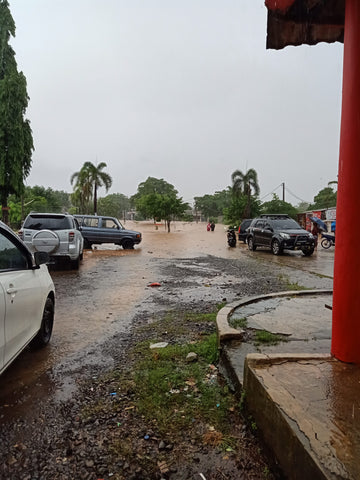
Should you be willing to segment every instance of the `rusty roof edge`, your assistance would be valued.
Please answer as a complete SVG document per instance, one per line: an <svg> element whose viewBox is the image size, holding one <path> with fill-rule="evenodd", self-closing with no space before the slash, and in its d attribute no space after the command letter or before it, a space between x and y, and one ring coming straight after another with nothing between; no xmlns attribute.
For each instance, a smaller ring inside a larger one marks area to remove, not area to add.
<svg viewBox="0 0 360 480"><path fill-rule="evenodd" d="M327 0L327 3L322 0L295 0L292 2L288 2L288 8L282 10L271 8L269 0L266 0L265 3L268 9L267 28L267 39L266 48L271 49L281 49L287 46L298 46L303 44L312 45L322 42L330 43L339 42L343 43L344 39L345 0ZM273 6L283 2L272 1Z"/></svg>

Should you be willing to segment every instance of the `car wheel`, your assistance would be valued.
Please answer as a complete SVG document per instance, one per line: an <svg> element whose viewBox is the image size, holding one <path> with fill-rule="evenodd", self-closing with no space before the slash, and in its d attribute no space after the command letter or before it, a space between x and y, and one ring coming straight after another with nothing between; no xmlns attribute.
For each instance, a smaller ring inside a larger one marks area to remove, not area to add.
<svg viewBox="0 0 360 480"><path fill-rule="evenodd" d="M84 248L87 249L91 249L92 245L91 242L90 242L86 239L84 239Z"/></svg>
<svg viewBox="0 0 360 480"><path fill-rule="evenodd" d="M134 243L130 240L124 240L124 242L122 244L123 249L133 249L134 247Z"/></svg>
<svg viewBox="0 0 360 480"><path fill-rule="evenodd" d="M310 248L306 249L303 249L302 251L305 257L306 256L311 256L314 252L314 248Z"/></svg>
<svg viewBox="0 0 360 480"><path fill-rule="evenodd" d="M36 349L46 346L49 342L51 337L53 327L54 317L54 303L52 299L48 297L45 304L41 325L39 331L30 344L31 348Z"/></svg>
<svg viewBox="0 0 360 480"><path fill-rule="evenodd" d="M281 247L280 242L276 239L274 239L271 245L271 249L273 254L276 255L281 255L283 251Z"/></svg>
<svg viewBox="0 0 360 480"><path fill-rule="evenodd" d="M252 251L255 251L256 249L256 245L254 244L253 237L249 237L248 240L248 249Z"/></svg>
<svg viewBox="0 0 360 480"><path fill-rule="evenodd" d="M326 249L330 248L331 244L331 241L327 240L329 239L323 238L321 241L321 246L325 249Z"/></svg>

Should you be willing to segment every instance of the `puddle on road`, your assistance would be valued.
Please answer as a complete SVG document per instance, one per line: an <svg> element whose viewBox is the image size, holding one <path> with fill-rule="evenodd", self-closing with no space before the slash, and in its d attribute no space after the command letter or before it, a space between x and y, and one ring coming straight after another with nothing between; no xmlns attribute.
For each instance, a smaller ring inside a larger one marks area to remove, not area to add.
<svg viewBox="0 0 360 480"><path fill-rule="evenodd" d="M0 402L0 415L4 413L4 404L21 405L25 394L28 403L35 402L43 390L35 387L41 377L42 386L46 384L45 377L49 383L44 387L46 391L52 389L52 381L47 374L57 377L57 391L60 399L72 394L74 386L69 379L72 372L86 365L91 366L112 360L101 357L100 350L96 346L107 337L119 332L126 332L138 305L155 293L147 286L152 282L158 282L160 273L153 259L186 258L205 257L209 255L231 259L237 259L246 254L258 259L267 252L255 257L255 252L248 252L246 244L238 243L236 248L228 248L226 238L226 231L223 226L217 225L214 232L207 232L205 224L187 224L176 222L171 223L171 232L167 233L164 226L156 228L151 222L126 222L126 228L142 231L143 242L133 250L124 250L113 245L102 245L84 252L84 259L78 271L53 269L51 273L56 287L56 312L54 329L51 344L40 352L25 351L1 377ZM293 258L286 256L279 258L270 255L266 257L279 263L289 261L303 265L304 260L311 266L316 263L316 258ZM188 280L199 281L202 272L206 273L206 264L193 266L195 277ZM209 289L205 285L203 294L207 296ZM208 282L217 283L217 278L210 278ZM189 296L195 294L189 287ZM177 267L183 268L180 262Z"/></svg>
<svg viewBox="0 0 360 480"><path fill-rule="evenodd" d="M301 339L307 341L312 340L331 339L332 317L331 311L325 307L325 304L332 304L332 294L324 294L312 295L306 294L306 295L278 297L262 300L237 308L231 316L231 320L246 318L247 322L247 327L259 330L265 330L275 334L281 334L290 336L290 339Z"/></svg>

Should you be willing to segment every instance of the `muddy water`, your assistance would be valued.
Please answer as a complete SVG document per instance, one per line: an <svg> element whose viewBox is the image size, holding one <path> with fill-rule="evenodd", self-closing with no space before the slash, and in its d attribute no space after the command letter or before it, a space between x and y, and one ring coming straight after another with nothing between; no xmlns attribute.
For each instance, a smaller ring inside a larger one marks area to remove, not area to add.
<svg viewBox="0 0 360 480"><path fill-rule="evenodd" d="M154 259L174 257L189 257L209 254L216 255L236 255L226 245L226 236L223 228L218 228L213 232L208 232L203 224L190 225L177 223L172 223L170 234L166 231L163 225L156 226L152 223L126 222L126 228L140 230L143 235L143 242L132 250L125 250L113 245L103 245L84 251L84 259L78 271L54 268L50 272L56 287L56 314L52 340L48 347L36 352L25 350L0 378L0 419L6 409L27 403L27 398L40 396L53 389L53 384L46 372L51 372L61 379L62 383L67 384L67 394L71 391L71 381L67 376L70 371L76 371L85 362L108 363L112 360L103 356L87 355L88 352L96 350L96 344L115 332L124 332L128 328L136 305L150 294L149 283L158 281Z"/></svg>
<svg viewBox="0 0 360 480"><path fill-rule="evenodd" d="M305 258L300 253L286 254L281 257L274 257L268 250L249 252L244 243L238 243L236 248L228 248L226 240L226 231L223 226L217 225L214 232L206 232L206 224L188 224L176 222L171 224L171 233L167 232L164 226L146 222L126 222L126 228L138 230L143 234L143 242L133 250L124 250L113 245L103 245L84 252L84 259L78 271L54 269L51 272L56 288L56 316L52 340L48 347L38 352L24 351L0 379L0 417L7 417L11 406L13 413L27 407L40 396L45 395L54 390L54 378L56 378L58 395L71 394L76 376L70 373L80 370L83 365L93 362L97 364L111 364L113 358L96 355L97 343L118 332L126 332L139 304L151 295L150 283L159 281L157 266L158 259L173 259L190 258L209 255L226 258L249 257L249 261L272 262L292 269L331 275L333 262L333 251L318 251L313 257Z"/></svg>

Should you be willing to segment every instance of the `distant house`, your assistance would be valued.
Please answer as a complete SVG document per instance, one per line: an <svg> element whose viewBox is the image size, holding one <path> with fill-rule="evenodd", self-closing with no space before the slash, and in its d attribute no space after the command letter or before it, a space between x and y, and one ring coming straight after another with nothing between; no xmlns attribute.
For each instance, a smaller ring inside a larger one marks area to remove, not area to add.
<svg viewBox="0 0 360 480"><path fill-rule="evenodd" d="M328 227L329 232L331 227L331 222L336 221L336 207L332 207L327 209L311 210L297 214L297 220L300 225L307 230L310 231L312 227L310 217L316 217L322 219L326 223Z"/></svg>

